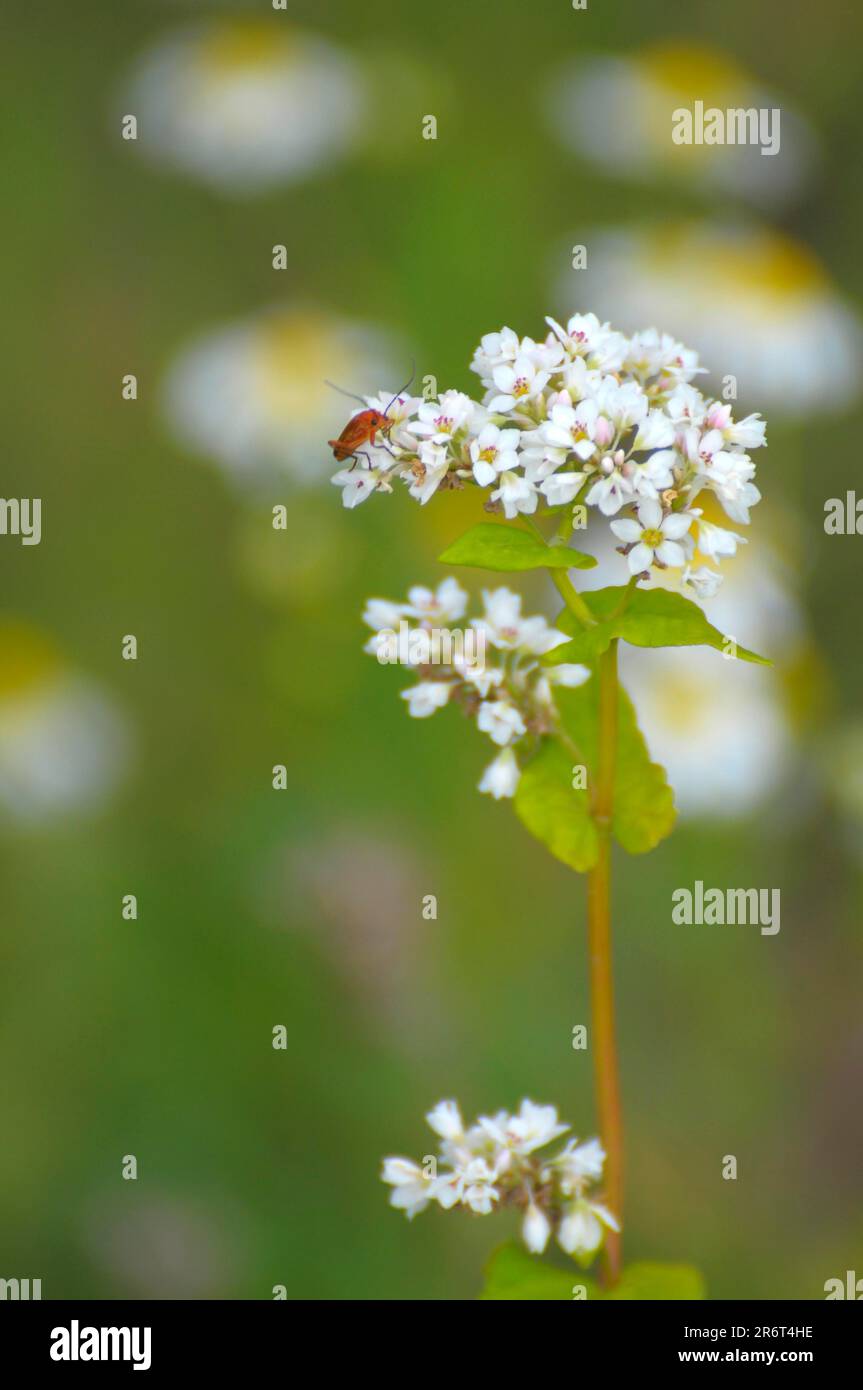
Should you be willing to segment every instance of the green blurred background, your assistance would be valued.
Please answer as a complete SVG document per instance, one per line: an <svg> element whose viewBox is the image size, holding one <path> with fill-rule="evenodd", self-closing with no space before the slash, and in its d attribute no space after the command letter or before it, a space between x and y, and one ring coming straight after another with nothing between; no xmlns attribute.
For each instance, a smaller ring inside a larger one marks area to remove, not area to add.
<svg viewBox="0 0 863 1390"><path fill-rule="evenodd" d="M544 313L591 309L573 272L571 303L551 302L573 245L595 224L726 212L734 194L660 180L632 183L569 153L548 134L541 92L560 60L672 39L711 45L794 104L819 142L805 187L779 207L739 212L811 249L825 268L838 303L861 298L860 15L845 2L688 4L619 0L576 14L567 2L294 4L289 17L259 5L79 2L23 6L7 18L6 423L3 495L43 498L42 544L0 540L5 619L0 660L0 744L19 736L22 701L81 680L118 728L101 792L70 791L55 807L5 811L2 844L0 1275L43 1278L43 1297L267 1297L282 1283L291 1298L459 1299L476 1295L486 1252L512 1232L511 1220L426 1213L410 1226L389 1208L377 1171L382 1154L428 1152L423 1112L453 1094L471 1116L531 1098L555 1103L581 1136L593 1132L590 1057L570 1048L572 1026L587 1019L583 884L526 837L509 809L474 792L488 750L453 712L421 725L405 717L397 680L361 653L363 600L443 577L434 557L480 512L476 496L439 496L423 511L401 494L344 512L322 446L305 477L245 487L171 432L163 385L189 341L279 304L370 326L388 336L395 380L341 379L352 390L398 387L411 356L443 386L475 390L468 363L481 334L506 324L538 336ZM856 609L860 541L823 534L823 501L856 484L860 406L851 396L841 407L771 413L750 550L773 518L789 515L809 642L798 669L776 674L792 694L796 747L783 794L736 818L689 817L653 856L616 864L616 956L628 1167L627 1256L697 1263L714 1298L821 1298L825 1279L863 1268L860 967L861 749L855 722L861 675ZM365 75L367 135L339 158L242 196L166 166L118 135L139 55L189 22L257 14L263 26L323 34ZM699 877L708 884L771 885L782 890L782 933L672 927L670 893ZM551 593L531 580L528 609L555 612ZM739 1181L721 1181L722 1155L738 1156ZM139 400L121 400L120 378L137 373ZM138 636L138 662L120 660L121 637ZM139 920L121 920L125 893L138 894ZM138 1157L138 1182L120 1178L125 1154ZM427 112L440 120L436 142L419 136ZM438 921L422 920L421 899L437 894ZM273 531L269 509L284 502L288 529ZM288 270L272 270L273 244L287 245ZM275 763L288 767L288 791L270 787ZM336 398L321 440L347 416ZM287 1027L287 1050L270 1046L275 1024Z"/></svg>

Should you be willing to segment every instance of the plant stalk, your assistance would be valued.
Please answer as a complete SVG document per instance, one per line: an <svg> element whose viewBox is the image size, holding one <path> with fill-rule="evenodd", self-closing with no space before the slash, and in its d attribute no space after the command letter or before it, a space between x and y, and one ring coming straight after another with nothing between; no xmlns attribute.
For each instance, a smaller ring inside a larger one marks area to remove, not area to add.
<svg viewBox="0 0 863 1390"><path fill-rule="evenodd" d="M622 1225L623 1189L623 1133L615 1031L610 899L611 879L611 826L613 807L618 705L617 640L613 640L599 662L599 722L598 755L592 805L599 841L598 860L587 879L587 914L592 1020L592 1047L596 1100L601 1141L606 1152L606 1187L608 1207ZM620 1276L622 1257L621 1235L608 1231L604 1254L605 1283L612 1286Z"/></svg>
<svg viewBox="0 0 863 1390"><path fill-rule="evenodd" d="M618 641L614 638L599 659L599 716L597 765L592 790L592 812L598 835L598 856L596 866L587 874L587 914L594 1081L600 1136L606 1155L605 1167L607 1204L621 1227L623 1220L623 1132L614 1013L613 963L611 929L611 828L613 812L619 695L617 655ZM596 620L564 570L551 569L551 577L568 608L582 625L589 628ZM611 1287L619 1280L622 1264L622 1235L608 1230L604 1247L603 1282ZM631 578L619 611L625 610L638 580ZM539 526L529 517L533 530L548 544Z"/></svg>

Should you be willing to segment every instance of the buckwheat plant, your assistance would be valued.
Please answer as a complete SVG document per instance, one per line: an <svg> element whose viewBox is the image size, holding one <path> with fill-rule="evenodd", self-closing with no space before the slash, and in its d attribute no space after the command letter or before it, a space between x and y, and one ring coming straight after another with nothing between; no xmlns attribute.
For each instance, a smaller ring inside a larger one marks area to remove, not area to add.
<svg viewBox="0 0 863 1390"><path fill-rule="evenodd" d="M497 1205L512 1205L524 1211L521 1227L525 1247L533 1253L543 1254L553 1230L560 1247L584 1265L588 1265L602 1245L604 1230L620 1231L615 1216L589 1193L593 1184L601 1178L605 1154L596 1138L580 1144L573 1138L553 1157L540 1152L566 1132L569 1127L558 1122L557 1109L524 1100L515 1116L503 1111L491 1117L482 1116L467 1129L455 1101L441 1101L425 1118L440 1140L440 1158L428 1157L422 1166L400 1156L385 1159L381 1178L392 1187L391 1204L411 1217L434 1202L446 1210L460 1205L477 1214L488 1214Z"/></svg>
<svg viewBox="0 0 863 1390"><path fill-rule="evenodd" d="M482 384L481 400L451 389L432 399L382 394L366 404L386 414L388 424L334 477L349 508L401 483L422 506L442 491L474 486L486 494L485 510L496 519L474 526L439 557L448 564L506 573L546 569L564 605L551 626L543 616L522 616L520 595L506 586L483 590L483 611L462 627L469 599L454 577L430 588L412 587L404 601L370 600L363 616L373 635L365 648L383 663L399 660L411 668L415 682L401 694L415 719L456 703L498 750L479 781L479 791L512 800L516 814L559 860L586 876L593 1057L599 1140L569 1145L554 1158L539 1154L563 1132L555 1108L524 1101L518 1114L484 1117L466 1130L454 1102L442 1102L427 1117L440 1140L445 1172L389 1157L382 1172L395 1204L411 1215L431 1203L485 1214L504 1203L523 1207L523 1240L533 1257L543 1252L553 1230L561 1248L584 1263L604 1245L603 1282L592 1297L623 1296L628 1283L644 1297L700 1297L696 1272L657 1265L622 1268L623 1146L614 1019L610 905L612 839L633 855L649 851L671 832L676 811L663 769L651 761L618 673L618 642L644 647L706 645L746 661L764 661L710 624L701 606L722 583L716 567L746 539L713 517L744 527L759 496L751 451L765 444L765 424L757 414L735 422L730 405L706 397L694 383L703 371L694 352L653 328L627 337L590 314L576 314L563 326L551 318L541 342L505 329L484 336L471 364ZM621 584L580 593L571 576L597 562L571 545L591 514L606 518L621 558ZM514 1266L491 1275L506 1284L505 1297L570 1297L569 1293L530 1293L536 1275ZM546 1282L558 1271L541 1265ZM603 1191L588 1195L604 1174Z"/></svg>

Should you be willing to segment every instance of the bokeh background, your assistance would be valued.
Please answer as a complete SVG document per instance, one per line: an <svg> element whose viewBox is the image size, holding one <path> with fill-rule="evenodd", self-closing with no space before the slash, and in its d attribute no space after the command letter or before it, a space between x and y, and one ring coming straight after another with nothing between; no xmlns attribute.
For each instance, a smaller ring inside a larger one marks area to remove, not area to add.
<svg viewBox="0 0 863 1390"><path fill-rule="evenodd" d="M771 650L777 671L743 670L710 653L628 666L654 751L668 761L684 811L676 835L650 857L617 863L616 954L628 1163L627 1255L700 1265L713 1298L821 1298L825 1279L861 1268L863 724L860 717L859 538L824 535L823 506L859 479L861 16L843 0L714 4L621 0L573 12L566 0L293 5L51 0L8 16L3 121L7 134L4 495L43 498L42 544L0 538L0 873L2 877L0 1274L42 1278L44 1297L268 1297L277 1283L293 1298L471 1298L487 1251L512 1233L511 1220L426 1213L411 1226L389 1208L377 1174L382 1154L428 1152L423 1111L454 1094L472 1115L531 1098L555 1102L580 1136L593 1132L590 1058L570 1048L572 1026L587 1019L583 886L474 787L488 752L453 710L421 725L405 717L397 676L361 654L363 599L443 577L435 555L479 514L471 494L439 496L423 511L402 495L343 512L324 444L350 408L320 384L326 375L359 392L402 383L412 356L441 386L474 387L467 365L479 335L505 324L538 336L544 315L593 308L627 330L651 322L684 335L719 373L739 374L740 410L763 409L770 424L750 542L722 598L740 641ZM683 102L750 104L782 108L782 153L671 149L667 113ZM670 893L694 882L781 889L782 932L672 926ZM532 578L528 606L553 614L553 593ZM722 1155L738 1156L739 1181L721 1181ZM588 271L571 270L571 246L588 245ZM138 662L121 660L121 638L138 636ZM125 893L138 894L139 920L121 919ZM123 1155L137 1155L138 1182L121 1180ZM138 400L121 399L124 374L138 375ZM438 920L422 920L422 897L437 894ZM127 113L138 116L138 141L120 138ZM288 767L288 790L271 789L275 763ZM438 140L421 139L424 115L438 117ZM286 530L271 527L273 505L287 506ZM287 1027L287 1050L271 1048L274 1025ZM272 269L273 245L285 245L287 270Z"/></svg>

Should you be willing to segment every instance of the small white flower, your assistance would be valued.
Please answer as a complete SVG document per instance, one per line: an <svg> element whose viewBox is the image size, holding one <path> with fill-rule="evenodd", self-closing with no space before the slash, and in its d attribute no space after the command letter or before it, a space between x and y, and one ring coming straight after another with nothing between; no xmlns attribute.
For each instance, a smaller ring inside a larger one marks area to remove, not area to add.
<svg viewBox="0 0 863 1390"><path fill-rule="evenodd" d="M458 1104L453 1100L445 1100L438 1103L425 1117L428 1124L441 1138L453 1142L460 1142L464 1136L464 1124Z"/></svg>
<svg viewBox="0 0 863 1390"><path fill-rule="evenodd" d="M700 391L689 383L681 383L667 401L665 409L672 421L679 426L694 424L701 427L706 418L706 404Z"/></svg>
<svg viewBox="0 0 863 1390"><path fill-rule="evenodd" d="M634 451L642 451L658 449L667 449L675 443L675 431L674 426L667 414L657 409L651 409L640 425L632 447Z"/></svg>
<svg viewBox="0 0 863 1390"><path fill-rule="evenodd" d="M477 726L483 732L487 733L494 743L502 747L510 743L514 737L521 737L526 731L526 726L520 713L516 707L504 700L484 701L480 706L477 716Z"/></svg>
<svg viewBox="0 0 863 1390"><path fill-rule="evenodd" d="M446 682L422 681L400 693L401 697L407 701L410 716L416 718L426 718L431 716L436 710L445 706L450 697L452 685Z"/></svg>
<svg viewBox="0 0 863 1390"><path fill-rule="evenodd" d="M631 463L627 465L627 476L634 494L648 499L656 500L662 491L672 486L674 480L673 473L676 457L675 453L670 450L660 450L650 455L643 463Z"/></svg>
<svg viewBox="0 0 863 1390"><path fill-rule="evenodd" d="M531 1202L526 1211L522 1226L522 1237L527 1248L531 1253L542 1254L546 1248L551 1232L550 1221L535 1203Z"/></svg>
<svg viewBox="0 0 863 1390"><path fill-rule="evenodd" d="M587 461L601 448L608 448L613 441L615 433L614 425L604 416L600 414L596 400L586 399L579 402L577 406L558 404L552 407L549 421L541 430L543 441L552 448L575 453L582 462Z"/></svg>
<svg viewBox="0 0 863 1390"><path fill-rule="evenodd" d="M389 600L379 599L368 599L361 621L378 633L383 629L393 629L397 628L401 618L408 610L406 606Z"/></svg>
<svg viewBox="0 0 863 1390"><path fill-rule="evenodd" d="M502 430L494 424L486 424L471 442L469 448L474 480L482 487L490 486L502 472L514 470L518 465L517 451L521 432L515 428Z"/></svg>
<svg viewBox="0 0 863 1390"><path fill-rule="evenodd" d="M507 651L520 651L531 655L540 656L568 640L567 635L556 629L550 628L545 618L539 615L528 618L521 617L521 596L503 587L491 591L483 591L485 614L482 619L471 619L471 624L477 631L485 634L486 639L497 649Z"/></svg>
<svg viewBox="0 0 863 1390"><path fill-rule="evenodd" d="M737 423L731 419L731 405L714 403L708 411L706 422L709 428L719 430L726 443L739 446L745 449L761 447L766 444L766 424L759 414L751 414Z"/></svg>
<svg viewBox="0 0 863 1390"><path fill-rule="evenodd" d="M493 413L505 414L528 403L542 392L549 380L549 372L539 369L531 357L520 354L512 364L503 364L494 368L492 375L494 384L498 392L488 403L488 409Z"/></svg>
<svg viewBox="0 0 863 1390"><path fill-rule="evenodd" d="M463 617L467 606L468 596L454 577L447 577L440 583L435 591L423 586L413 586L408 592L408 603L403 610L406 615L442 625L457 621ZM394 623L386 624L380 626L394 626Z"/></svg>
<svg viewBox="0 0 863 1390"><path fill-rule="evenodd" d="M601 1179L606 1155L599 1140L595 1138L580 1144L574 1140L570 1140L560 1155L551 1162L558 1175L561 1190L565 1195L570 1196L580 1191L585 1184Z"/></svg>
<svg viewBox="0 0 863 1390"><path fill-rule="evenodd" d="M416 417L412 424L412 432L418 436L427 437L437 444L445 444L462 428L469 422L477 409L476 404L465 394L455 390L448 390L442 394L437 401L425 401L419 406Z"/></svg>
<svg viewBox="0 0 863 1390"><path fill-rule="evenodd" d="M606 516L613 516L628 502L632 499L634 488L631 480L610 456L606 456L601 463L601 474L587 493L585 500L588 505L597 507Z"/></svg>
<svg viewBox="0 0 863 1390"><path fill-rule="evenodd" d="M501 500L505 515L510 520L520 513L531 514L536 510L538 502L538 494L535 486L530 480L511 471L505 471L498 478L499 487L490 495L493 501Z"/></svg>
<svg viewBox="0 0 863 1390"><path fill-rule="evenodd" d="M684 569L682 577L684 584L692 589L698 599L704 600L714 597L722 583L722 576L706 567L702 566L693 570L688 564Z"/></svg>
<svg viewBox="0 0 863 1390"><path fill-rule="evenodd" d="M699 363L698 354L676 341L670 334L660 334L656 329L652 328L634 334L630 342L623 370L629 371L646 381L652 378L660 378L669 385L686 383L696 375L704 372Z"/></svg>
<svg viewBox="0 0 863 1390"><path fill-rule="evenodd" d="M734 556L738 545L747 543L746 538L726 529L706 521L700 516L696 514L697 545L700 552L716 563L724 556Z"/></svg>
<svg viewBox="0 0 863 1390"><path fill-rule="evenodd" d="M513 363L521 351L521 344L518 336L511 328L505 327L500 331L486 334L482 337L480 346L476 350L470 368L480 376L486 385L492 385L492 373L494 368L505 363Z"/></svg>
<svg viewBox="0 0 863 1390"><path fill-rule="evenodd" d="M587 474L581 473L554 473L540 484L540 491L545 497L549 505L553 507L561 505L565 505L574 500L584 483Z"/></svg>
<svg viewBox="0 0 863 1390"><path fill-rule="evenodd" d="M513 750L506 746L501 753L486 767L478 784L478 791L491 795L496 800L514 797L520 778L520 770Z"/></svg>
<svg viewBox="0 0 863 1390"><path fill-rule="evenodd" d="M623 334L611 329L608 323L601 323L594 313L573 315L568 321L565 329L551 317L547 317L546 321L567 352L585 358L592 367L599 367L607 371L615 371L623 362L628 344Z"/></svg>
<svg viewBox="0 0 863 1390"><path fill-rule="evenodd" d="M460 1174L462 1187L461 1202L477 1214L489 1214L500 1193L495 1184L497 1174L482 1157L470 1159Z"/></svg>
<svg viewBox="0 0 863 1390"><path fill-rule="evenodd" d="M472 665L465 662L454 661L455 668L463 680L474 688L483 700L487 698L490 691L503 682L505 678L505 673L501 668L489 667L482 665Z"/></svg>
<svg viewBox="0 0 863 1390"><path fill-rule="evenodd" d="M404 1210L409 1219L426 1208L433 1197L432 1188L433 1182L416 1163L401 1157L384 1158L381 1180L392 1186L393 1190L390 1195L390 1204L395 1208Z"/></svg>
<svg viewBox="0 0 863 1390"><path fill-rule="evenodd" d="M425 505L435 493L449 470L448 452L446 445L426 439L422 442L419 461L419 471L415 472L413 468L406 469L402 476L412 481L409 490L410 495L419 501L421 505Z"/></svg>
<svg viewBox="0 0 863 1390"><path fill-rule="evenodd" d="M557 1241L565 1252L576 1257L590 1257L600 1249L604 1238L603 1226L618 1232L618 1223L611 1213L601 1205L582 1199L572 1204L566 1211L557 1231Z"/></svg>
<svg viewBox="0 0 863 1390"><path fill-rule="evenodd" d="M559 1123L557 1108L551 1105L539 1105L525 1098L515 1116L502 1111L492 1117L479 1116L479 1123L495 1142L519 1155L527 1155L565 1133L570 1126Z"/></svg>
<svg viewBox="0 0 863 1390"><path fill-rule="evenodd" d="M755 473L755 465L746 453L718 450L704 469L704 475L709 481L709 487L718 497L727 515L739 524L750 524L749 508L759 502L761 494L752 481Z"/></svg>
<svg viewBox="0 0 863 1390"><path fill-rule="evenodd" d="M638 520L628 519L612 522L611 529L619 538L632 547L627 557L630 573L637 574L648 569L656 561L663 565L671 567L682 567L686 560L686 552L679 542L689 529L693 517L685 513L671 513L663 518L662 509L658 501L646 500L640 504L637 510Z"/></svg>
<svg viewBox="0 0 863 1390"><path fill-rule="evenodd" d="M352 509L368 498L378 489L386 490L386 477L381 471L357 464L352 468L339 470L331 479L332 483L342 487L342 501L345 508Z"/></svg>

